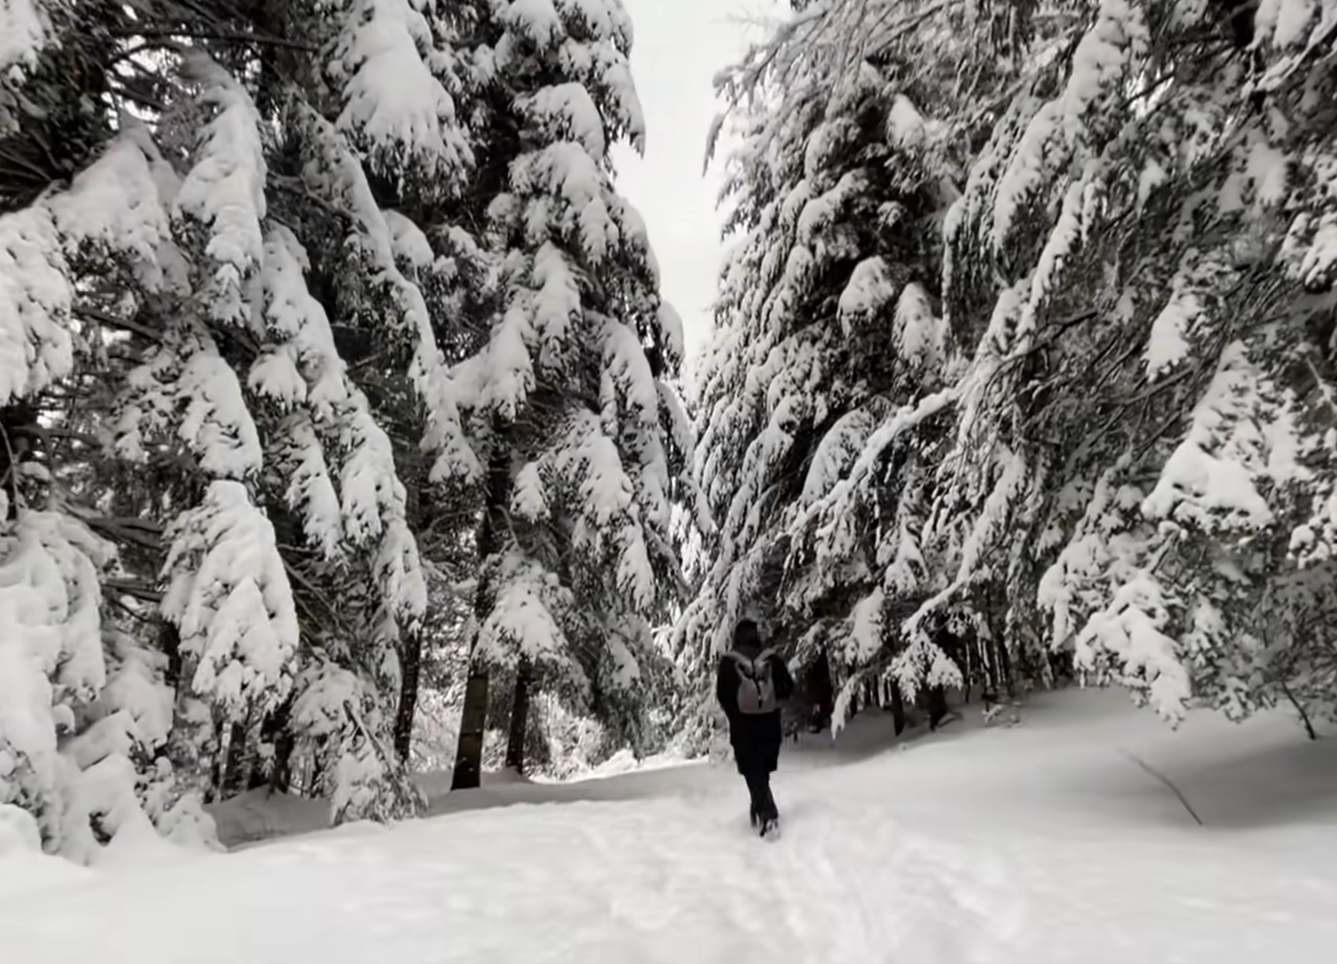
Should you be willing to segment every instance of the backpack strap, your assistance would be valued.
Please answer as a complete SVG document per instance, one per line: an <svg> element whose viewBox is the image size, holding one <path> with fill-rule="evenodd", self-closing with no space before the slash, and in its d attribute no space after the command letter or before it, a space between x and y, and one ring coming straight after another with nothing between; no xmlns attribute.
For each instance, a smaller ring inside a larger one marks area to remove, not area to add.
<svg viewBox="0 0 1337 964"><path fill-rule="evenodd" d="M748 664L754 663L759 664L769 657L779 655L770 647L761 650L753 659L735 650L729 650L725 655L741 663Z"/></svg>
<svg viewBox="0 0 1337 964"><path fill-rule="evenodd" d="M766 662L766 656L772 656L776 653L772 650L763 650L754 656L746 656L737 650L730 650L724 654L740 666L746 667L750 669L755 666L761 666L763 662Z"/></svg>
<svg viewBox="0 0 1337 964"><path fill-rule="evenodd" d="M769 658L774 657L778 658L778 654L771 648L766 648L757 654L755 658L750 658L745 655L734 650L728 651L726 655L735 662L741 674L751 680L756 680Z"/></svg>

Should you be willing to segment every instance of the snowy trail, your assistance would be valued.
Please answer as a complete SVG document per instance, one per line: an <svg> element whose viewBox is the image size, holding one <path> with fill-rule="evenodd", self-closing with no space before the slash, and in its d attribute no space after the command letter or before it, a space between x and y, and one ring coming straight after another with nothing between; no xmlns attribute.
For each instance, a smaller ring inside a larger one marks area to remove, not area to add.
<svg viewBox="0 0 1337 964"><path fill-rule="evenodd" d="M1003 874L983 871L979 853L959 854L906 834L882 812L826 818L818 805L795 804L785 838L774 845L752 839L736 814L737 792L728 800L558 804L472 812L388 830L359 827L163 869L128 873L61 893L57 908L41 895L8 899L0 912L6 959L40 962L102 961L171 964L182 961L181 933L212 935L191 947L191 964L289 964L300 961L370 964L456 961L719 962L759 959L781 962L908 960L964 964L995 960L997 947L1015 931L1017 909L1002 888Z"/></svg>
<svg viewBox="0 0 1337 964"><path fill-rule="evenodd" d="M132 847L118 864L90 871L38 856L0 859L0 962L34 964L459 964L557 962L604 964L765 961L773 964L1255 964L1264 957L1296 964L1329 964L1337 930L1337 741L1303 742L1282 717L1238 727L1217 718L1195 718L1174 734L1115 694L1066 693L1036 699L1019 729L979 731L967 723L889 751L871 719L840 749L788 751L777 783L786 835L774 845L754 839L746 829L744 789L730 767L690 766L561 786L500 785L437 799L438 816L387 830L369 824L295 837L222 856L182 858L176 851ZM1207 823L1198 828L1169 791L1128 759L1131 753L1175 779Z"/></svg>

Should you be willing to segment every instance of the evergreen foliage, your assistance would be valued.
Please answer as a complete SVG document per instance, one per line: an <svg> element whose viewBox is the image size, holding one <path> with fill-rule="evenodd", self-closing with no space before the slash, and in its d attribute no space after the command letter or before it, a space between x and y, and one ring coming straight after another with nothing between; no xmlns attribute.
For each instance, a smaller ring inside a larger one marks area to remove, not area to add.
<svg viewBox="0 0 1337 964"><path fill-rule="evenodd" d="M421 805L406 767L423 664L468 628L433 609L481 556L480 649L492 660L532 658L562 673L535 682L569 696L572 711L605 727L608 752L637 740L667 677L647 623L679 566L668 524L671 502L690 490L690 441L674 431L671 383L681 359L681 326L661 299L643 225L612 189L607 143L644 136L626 61L631 29L618 2L500 4L413 0L302 0L273 4L21 0L0 13L0 421L4 436L0 597L15 629L0 644L0 800L33 812L47 848L89 863L125 826L150 820L162 833L211 845L214 830L200 805L259 786L328 797L333 821L403 818ZM505 544L474 547L474 531L489 496L487 465L515 466ZM561 82L549 74L577 56Z"/></svg>
<svg viewBox="0 0 1337 964"><path fill-rule="evenodd" d="M701 593L680 628L679 649L693 666L741 608L765 599L773 629L803 661L819 647L838 664L849 697L870 679L913 700L922 688L982 686L988 693L1047 682L1070 657L1082 670L1122 682L1172 722L1199 704L1239 717L1286 699L1306 715L1332 712L1328 527L1333 300L1328 241L1333 18L1329 3L1224 4L1115 0L1034 5L811 2L803 4L724 81L723 90L749 118L730 184L741 241L726 273L714 345L699 380L702 484L722 525Z"/></svg>

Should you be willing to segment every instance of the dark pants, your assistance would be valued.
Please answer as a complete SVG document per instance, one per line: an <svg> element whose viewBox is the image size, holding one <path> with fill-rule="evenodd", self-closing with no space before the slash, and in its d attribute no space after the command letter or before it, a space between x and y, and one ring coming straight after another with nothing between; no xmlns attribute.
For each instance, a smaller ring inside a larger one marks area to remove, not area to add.
<svg viewBox="0 0 1337 964"><path fill-rule="evenodd" d="M751 800L751 812L758 820L771 821L778 819L779 814L770 787L770 771L761 768L749 769L744 775Z"/></svg>
<svg viewBox="0 0 1337 964"><path fill-rule="evenodd" d="M770 776L777 768L782 737L781 714L776 712L762 716L749 716L737 715L731 722L731 741L738 771L746 781L751 799L752 812L759 820L774 820L779 817L770 786Z"/></svg>

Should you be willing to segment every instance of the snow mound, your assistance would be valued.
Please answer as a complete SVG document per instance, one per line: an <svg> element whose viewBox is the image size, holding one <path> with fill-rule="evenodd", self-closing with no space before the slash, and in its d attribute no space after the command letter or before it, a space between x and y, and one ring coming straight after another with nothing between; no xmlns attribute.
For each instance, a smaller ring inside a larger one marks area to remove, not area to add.
<svg viewBox="0 0 1337 964"><path fill-rule="evenodd" d="M41 847L40 830L34 818L25 811L11 804L0 804L0 902L21 894L27 896L92 878L92 872L65 859L44 854Z"/></svg>
<svg viewBox="0 0 1337 964"><path fill-rule="evenodd" d="M41 852L41 843L40 830L34 818L27 812L11 804L0 804L0 858L17 853Z"/></svg>

